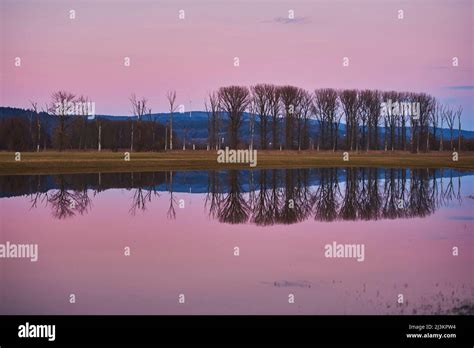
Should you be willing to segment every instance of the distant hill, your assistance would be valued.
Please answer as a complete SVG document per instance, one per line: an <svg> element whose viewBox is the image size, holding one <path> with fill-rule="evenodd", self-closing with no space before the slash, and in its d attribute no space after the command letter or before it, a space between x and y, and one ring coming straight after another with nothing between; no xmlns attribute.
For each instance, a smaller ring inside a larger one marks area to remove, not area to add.
<svg viewBox="0 0 474 348"><path fill-rule="evenodd" d="M207 117L207 113L203 111L194 111L190 112L173 114L173 130L181 140L187 132L187 141L198 143L204 143L207 139ZM15 116L33 120L31 111L19 108L4 107L0 107L0 118ZM57 117L42 112L40 115L42 121L48 131L51 132L57 124ZM250 114L244 113L243 121L240 130L240 136L242 140L250 140L249 123ZM156 113L144 116L142 120L154 120L162 124L170 121L170 113ZM124 120L135 119L137 117L120 115L96 115L96 118L111 120ZM317 120L311 119L309 127L310 136L314 138L318 125ZM221 136L225 137L228 124L228 118L224 116L222 122L222 131ZM474 131L462 130L461 133L465 139L474 139ZM339 130L339 135L344 136L346 129L346 125L341 123ZM443 135L445 139L450 137L450 132L448 128L443 128ZM456 139L458 135L458 131L456 128L452 133ZM380 126L379 131L384 135L384 128ZM410 135L410 127L407 127L407 134ZM258 117L256 117L256 128L258 125ZM257 128L254 134L258 135L258 128ZM440 134L439 128L436 133Z"/></svg>

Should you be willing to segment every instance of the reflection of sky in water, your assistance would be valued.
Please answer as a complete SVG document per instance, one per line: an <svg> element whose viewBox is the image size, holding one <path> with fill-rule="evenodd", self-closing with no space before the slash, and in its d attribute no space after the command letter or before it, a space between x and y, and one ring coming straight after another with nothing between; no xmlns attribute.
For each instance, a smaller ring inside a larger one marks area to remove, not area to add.
<svg viewBox="0 0 474 348"><path fill-rule="evenodd" d="M176 208L176 219L167 219L170 194L164 191L147 203L146 210L129 214L134 190L117 189L91 194L92 206L86 214L60 220L51 218L51 207L40 204L32 210L29 196L0 199L1 227L0 242L39 243L39 259L36 264L25 260L0 260L1 287L0 312L11 314L35 313L42 314L117 314L121 313L148 314L396 314L470 313L474 297L473 262L473 219L457 219L473 215L474 201L466 196L474 194L474 175L461 177L461 201L453 200L441 206L430 216L388 220L320 222L312 217L291 225L279 224L264 227L251 224L226 224L210 217L205 202L206 194L173 193L175 198L185 200L185 209ZM324 244L333 243L365 243L365 262L357 262L353 259L329 259L324 257ZM179 293L186 294L186 305L177 304ZM76 295L77 303L73 305L67 302L70 292ZM131 257L122 256L124 246L131 246ZM288 304L289 293L295 294L295 304ZM399 293L404 295L404 304L396 304ZM453 246L459 247L459 256L452 256ZM240 256L233 255L235 245L240 248Z"/></svg>

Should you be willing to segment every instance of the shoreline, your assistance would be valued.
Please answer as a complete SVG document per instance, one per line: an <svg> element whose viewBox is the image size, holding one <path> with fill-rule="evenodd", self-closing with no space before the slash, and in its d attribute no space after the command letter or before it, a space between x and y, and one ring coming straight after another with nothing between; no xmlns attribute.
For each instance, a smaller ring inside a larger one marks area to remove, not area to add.
<svg viewBox="0 0 474 348"><path fill-rule="evenodd" d="M453 168L461 170L474 170L474 152L460 152L458 161L453 161L451 151L420 153L413 153L397 151L386 151L354 152L348 151L349 161L344 161L343 156L344 151L288 150L258 150L258 158L256 167L252 167L247 163L217 163L218 156L217 151L196 150L176 150L164 152L131 152L130 161L124 161L124 152L101 151L69 151L21 152L21 161L15 161L15 152L0 152L0 175L22 175L87 173L110 172L145 172L174 170L187 171L191 170L266 169L278 169L332 167L374 167L397 168Z"/></svg>

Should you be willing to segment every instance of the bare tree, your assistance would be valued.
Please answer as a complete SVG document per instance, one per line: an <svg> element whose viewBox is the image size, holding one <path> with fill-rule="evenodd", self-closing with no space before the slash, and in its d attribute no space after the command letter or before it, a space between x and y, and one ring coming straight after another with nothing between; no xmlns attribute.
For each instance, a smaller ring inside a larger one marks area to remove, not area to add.
<svg viewBox="0 0 474 348"><path fill-rule="evenodd" d="M313 99L311 93L305 90L301 89L300 92L301 97L297 112L298 118L298 149L301 150L301 148L309 148L309 121L312 115L313 107Z"/></svg>
<svg viewBox="0 0 474 348"><path fill-rule="evenodd" d="M324 146L325 124L325 114L322 109L322 105L316 97L316 93L315 96L313 100L313 113L315 117L318 122L319 127L316 132L316 137L315 141L317 144L317 151L319 151L321 146Z"/></svg>
<svg viewBox="0 0 474 348"><path fill-rule="evenodd" d="M102 126L101 122L99 118L96 118L96 123L98 131L98 140L97 144L98 148L98 152L101 152L102 144Z"/></svg>
<svg viewBox="0 0 474 348"><path fill-rule="evenodd" d="M359 118L365 114L360 112L361 105L361 93L356 90L343 90L339 92L339 99L346 118L346 147L351 151L357 146L356 144L358 136L358 128ZM367 107L369 105L367 101Z"/></svg>
<svg viewBox="0 0 474 348"><path fill-rule="evenodd" d="M37 102L30 101L34 114L35 112L36 118L36 151L39 152L40 150L40 143L41 127L40 116L38 112L37 106Z"/></svg>
<svg viewBox="0 0 474 348"><path fill-rule="evenodd" d="M433 148L435 147L436 143L436 135L438 126L441 121L440 137L440 141L439 150L440 152L442 149L442 136L443 138L442 130L442 126L444 107L439 101L436 101L430 116L432 125L433 127Z"/></svg>
<svg viewBox="0 0 474 348"><path fill-rule="evenodd" d="M362 121L363 128L362 132L364 136L365 121L367 124L367 135L365 140L363 135L362 145L366 148L367 153L371 147L377 149L378 137L378 130L379 120L381 116L380 109L380 92L375 90L365 90L359 93L359 102L360 110L359 114Z"/></svg>
<svg viewBox="0 0 474 348"><path fill-rule="evenodd" d="M267 149L267 129L268 121L270 117L271 106L270 102L269 97L272 91L273 86L266 84L258 84L251 87L252 97L252 102L255 113L259 116L260 134L260 149Z"/></svg>
<svg viewBox="0 0 474 348"><path fill-rule="evenodd" d="M81 95L77 100L78 102L77 114L76 120L78 120L82 126L80 138L78 147L80 148L82 143L86 146L87 136L88 122L89 116L92 112L91 107L91 103L89 98ZM101 121L98 117L94 119L97 131L97 149L100 153L102 146L102 137L101 139L102 131L102 126Z"/></svg>
<svg viewBox="0 0 474 348"><path fill-rule="evenodd" d="M87 98L81 95L81 96L77 98L78 104L78 111L74 121L75 128L77 133L74 135L78 135L78 149L86 148L87 136L87 117L83 117L88 115L88 107Z"/></svg>
<svg viewBox="0 0 474 348"><path fill-rule="evenodd" d="M257 105L254 100L251 96L248 108L249 118L249 122L250 142L250 149L253 149L254 145L254 137L255 129L256 117L258 112Z"/></svg>
<svg viewBox="0 0 474 348"><path fill-rule="evenodd" d="M338 135L338 129L341 117L342 117L342 113L338 113L339 107L339 103L338 94L336 90L332 89L327 89L326 94L326 106L327 118L329 122L331 139L332 145L332 150L335 151L337 143Z"/></svg>
<svg viewBox="0 0 474 348"><path fill-rule="evenodd" d="M444 114L445 119L450 131L450 144L451 148L449 149L453 150L453 129L455 124L456 114L455 110L453 108L447 107Z"/></svg>
<svg viewBox="0 0 474 348"><path fill-rule="evenodd" d="M371 115L373 104L373 91L367 90L359 92L359 106L360 104L359 113L359 117L362 122L362 141L361 146L367 150L365 151L369 151L371 130L370 123ZM377 113L379 110L379 106L377 102ZM366 131L366 125L367 126L367 133ZM366 138L366 133L368 134Z"/></svg>
<svg viewBox="0 0 474 348"><path fill-rule="evenodd" d="M404 112L400 112L399 116L399 120L401 124L401 138L401 142L400 149L406 151L406 125L408 120L408 117L412 117ZM405 103L409 102L409 97L410 97L409 93L401 92L397 94L399 95L399 101Z"/></svg>
<svg viewBox="0 0 474 348"><path fill-rule="evenodd" d="M415 135L416 145L416 152L420 152L420 145L424 139L424 137L429 137L429 126L430 116L435 105L435 99L431 96L427 94L423 93L412 94L412 101L419 104L419 108L420 110L416 124L416 132L412 130L412 139Z"/></svg>
<svg viewBox="0 0 474 348"><path fill-rule="evenodd" d="M208 141L210 149L218 149L219 139L219 99L217 93L213 92L208 94L208 98L209 104L206 100L205 104L205 108L208 115Z"/></svg>
<svg viewBox="0 0 474 348"><path fill-rule="evenodd" d="M66 131L67 124L66 121L67 116L74 114L75 107L74 104L76 101L76 96L70 92L62 91L57 91L52 94L52 101L49 107L49 112L59 118L59 125L57 129L58 145L59 152L63 150L65 145Z"/></svg>
<svg viewBox="0 0 474 348"><path fill-rule="evenodd" d="M166 121L165 132L165 151L167 150L168 142L168 121Z"/></svg>
<svg viewBox="0 0 474 348"><path fill-rule="evenodd" d="M335 130L334 134L333 151L337 151L338 147L338 141L339 135L338 137L340 124L343 114L343 112L341 111L336 111L340 108L337 108L334 114L334 118Z"/></svg>
<svg viewBox="0 0 474 348"><path fill-rule="evenodd" d="M141 124L142 118L145 114L147 109L147 99L145 98L138 99L136 95L133 93L130 98L131 106L132 104L132 112L135 117L137 117L138 123L138 150L141 150L142 144L142 139ZM134 132L134 124L132 119L131 138L131 144L130 151L133 152Z"/></svg>
<svg viewBox="0 0 474 348"><path fill-rule="evenodd" d="M176 91L172 90L174 91L168 91L166 96L169 104L170 118L170 134L169 139L170 137L170 142L169 146L170 150L173 150L173 114L176 110L176 104L175 106L176 98Z"/></svg>
<svg viewBox="0 0 474 348"><path fill-rule="evenodd" d="M284 86L280 88L280 93L281 99L285 113L285 149L292 149L294 146L294 132L297 106L298 106L300 99L300 90L298 87L290 86Z"/></svg>
<svg viewBox="0 0 474 348"><path fill-rule="evenodd" d="M250 102L250 93L247 87L237 86L231 86L227 87L221 87L218 91L218 96L220 109L228 115L229 119L229 126L230 144L231 148L237 148L239 141L238 135L240 127L242 123L242 117Z"/></svg>
<svg viewBox="0 0 474 348"><path fill-rule="evenodd" d="M271 115L272 125L272 148L275 149L277 148L278 137L279 127L280 102L280 88L271 84L266 90L268 103L269 107L269 111Z"/></svg>
<svg viewBox="0 0 474 348"><path fill-rule="evenodd" d="M369 135L366 139L366 126L370 130L369 123L370 115L370 110L372 99L372 91L366 90L359 92L359 118L362 124L361 133L362 133L361 146L363 148L365 148L367 152L369 147L370 142Z"/></svg>
<svg viewBox="0 0 474 348"><path fill-rule="evenodd" d="M415 140L417 132L417 130L419 126L419 118L415 118L412 114L410 117L410 151L412 152L416 152L415 145ZM415 95L414 93L410 93L409 92L408 97L410 101L411 102L415 101Z"/></svg>
<svg viewBox="0 0 474 348"><path fill-rule="evenodd" d="M463 109L460 105L456 111L456 115L458 119L458 150L460 153L461 149L461 117Z"/></svg>
<svg viewBox="0 0 474 348"><path fill-rule="evenodd" d="M148 110L149 118L150 123L151 121L152 127L152 149L155 150L156 148L155 146L156 142L156 118L152 116L152 110L150 107Z"/></svg>
<svg viewBox="0 0 474 348"><path fill-rule="evenodd" d="M392 104L400 105L399 94L395 91L391 91L382 93L383 100L387 106L384 111L383 115L384 119L384 147L386 152L388 150L389 140L390 142L390 147L391 151L394 151L395 137L395 130L398 119L400 112L399 107L392 111Z"/></svg>
<svg viewBox="0 0 474 348"><path fill-rule="evenodd" d="M44 109L42 106L41 112L46 114L46 116L44 120L44 128L48 129L47 128L49 124L49 116L48 109L49 111L48 105L46 102L44 105ZM44 133L43 140L43 150L45 151L47 147L47 138L46 134L48 133Z"/></svg>
<svg viewBox="0 0 474 348"><path fill-rule="evenodd" d="M440 140L439 151L443 151L443 142L444 132L443 125L445 117L446 109L446 108L447 107L443 106L441 107L440 108L440 119L441 123L440 130Z"/></svg>

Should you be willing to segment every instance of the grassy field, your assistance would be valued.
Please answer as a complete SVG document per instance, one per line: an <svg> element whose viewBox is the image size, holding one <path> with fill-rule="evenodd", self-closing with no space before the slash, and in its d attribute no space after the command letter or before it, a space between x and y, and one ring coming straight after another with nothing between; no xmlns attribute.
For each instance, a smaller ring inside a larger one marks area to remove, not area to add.
<svg viewBox="0 0 474 348"><path fill-rule="evenodd" d="M0 152L0 175L14 174L48 174L71 173L112 172L179 170L200 170L243 168L250 168L249 164L218 164L216 151L193 150L183 151L131 153L130 161L124 161L124 152L56 152L52 151L40 152L22 152L20 161L15 161L15 152ZM280 151L258 151L257 168L297 168L320 167L389 167L426 168L445 167L469 170L474 170L474 152L460 152L458 161L453 161L451 152L436 152L413 154L405 152L378 151L364 152L349 152L349 161L343 161L343 152L321 151Z"/></svg>

